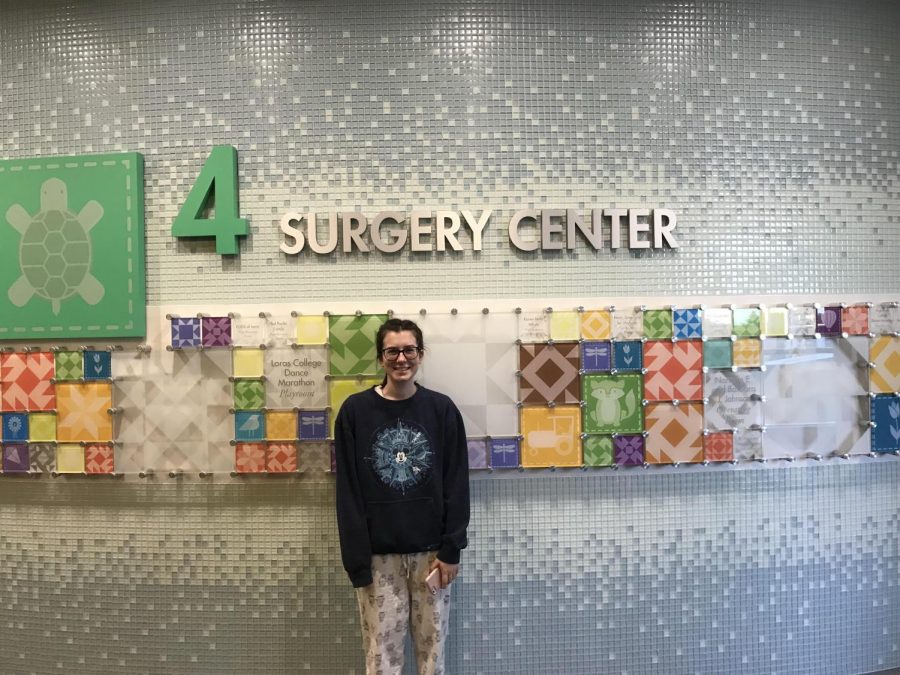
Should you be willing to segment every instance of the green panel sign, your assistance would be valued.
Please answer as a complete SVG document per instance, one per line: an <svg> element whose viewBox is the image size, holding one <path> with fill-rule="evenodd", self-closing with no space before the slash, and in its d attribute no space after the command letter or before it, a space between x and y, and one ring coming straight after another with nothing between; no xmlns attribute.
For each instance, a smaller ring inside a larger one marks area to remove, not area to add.
<svg viewBox="0 0 900 675"><path fill-rule="evenodd" d="M144 336L146 327L144 263L143 160L137 153L0 161L0 340Z"/></svg>

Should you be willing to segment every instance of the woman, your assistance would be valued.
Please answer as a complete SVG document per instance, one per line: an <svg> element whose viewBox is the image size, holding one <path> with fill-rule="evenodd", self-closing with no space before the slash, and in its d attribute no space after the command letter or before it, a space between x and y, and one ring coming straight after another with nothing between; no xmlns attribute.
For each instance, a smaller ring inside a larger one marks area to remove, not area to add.
<svg viewBox="0 0 900 675"><path fill-rule="evenodd" d="M424 352L422 330L410 320L390 319L381 326L375 339L378 359L386 374L381 385L348 397L339 411L335 426L337 520L344 568L357 592L368 675L400 674L403 668L404 642L410 623L419 675L444 673L444 655L449 615L450 585L458 574L460 551L467 545L466 530L469 518L468 466L466 436L460 413L450 398L414 383Z"/></svg>

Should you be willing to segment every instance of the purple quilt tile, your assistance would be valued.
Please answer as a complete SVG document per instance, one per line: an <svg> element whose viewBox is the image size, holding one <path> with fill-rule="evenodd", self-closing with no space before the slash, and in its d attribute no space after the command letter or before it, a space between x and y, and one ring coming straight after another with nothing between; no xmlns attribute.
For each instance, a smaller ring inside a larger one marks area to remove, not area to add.
<svg viewBox="0 0 900 675"><path fill-rule="evenodd" d="M488 468L487 453L487 444L485 440L481 439L471 439L467 441L468 451L468 461L470 469L484 469Z"/></svg>
<svg viewBox="0 0 900 675"><path fill-rule="evenodd" d="M319 441L328 439L328 415L327 411L321 410L300 410L298 417L298 438L302 441Z"/></svg>
<svg viewBox="0 0 900 675"><path fill-rule="evenodd" d="M816 332L825 335L840 335L842 331L841 320L842 308L839 306L830 306L817 310L816 315Z"/></svg>
<svg viewBox="0 0 900 675"><path fill-rule="evenodd" d="M3 444L3 450L2 467L4 473L16 473L27 472L30 468L28 447L25 443L17 444Z"/></svg>
<svg viewBox="0 0 900 675"><path fill-rule="evenodd" d="M609 371L611 367L611 347L610 342L604 341L586 341L581 345L582 363L582 369L587 372Z"/></svg>
<svg viewBox="0 0 900 675"><path fill-rule="evenodd" d="M491 464L491 468L508 469L517 468L519 465L519 446L518 439L514 438L495 438L490 440Z"/></svg>
<svg viewBox="0 0 900 675"><path fill-rule="evenodd" d="M226 347L232 345L231 322L231 317L202 317L202 345L205 347Z"/></svg>
<svg viewBox="0 0 900 675"><path fill-rule="evenodd" d="M199 318L171 318L171 346L176 349L184 348L197 347L201 346L201 322Z"/></svg>
<svg viewBox="0 0 900 675"><path fill-rule="evenodd" d="M618 435L613 438L615 461L619 466L631 466L642 465L644 461L644 437L641 435Z"/></svg>

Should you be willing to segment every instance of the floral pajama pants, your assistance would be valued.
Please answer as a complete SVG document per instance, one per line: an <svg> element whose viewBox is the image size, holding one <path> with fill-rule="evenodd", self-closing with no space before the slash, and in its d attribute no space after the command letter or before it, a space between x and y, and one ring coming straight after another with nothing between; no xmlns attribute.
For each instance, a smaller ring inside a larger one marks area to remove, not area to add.
<svg viewBox="0 0 900 675"><path fill-rule="evenodd" d="M404 662L404 644L407 632L411 630L418 671L419 675L444 675L444 652L449 620L450 588L443 589L432 595L424 581L436 551L411 554L372 555L373 583L366 587L356 589L366 658L366 675L401 675Z"/></svg>

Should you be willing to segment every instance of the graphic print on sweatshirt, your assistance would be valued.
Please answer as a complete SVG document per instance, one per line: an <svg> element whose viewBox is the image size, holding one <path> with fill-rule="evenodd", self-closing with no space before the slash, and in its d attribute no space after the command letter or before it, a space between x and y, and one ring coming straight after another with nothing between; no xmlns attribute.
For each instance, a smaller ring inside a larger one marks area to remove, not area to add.
<svg viewBox="0 0 900 675"><path fill-rule="evenodd" d="M422 483L431 473L434 455L428 436L422 428L415 424L398 420L379 429L373 434L372 453L367 459L383 484L402 493Z"/></svg>

